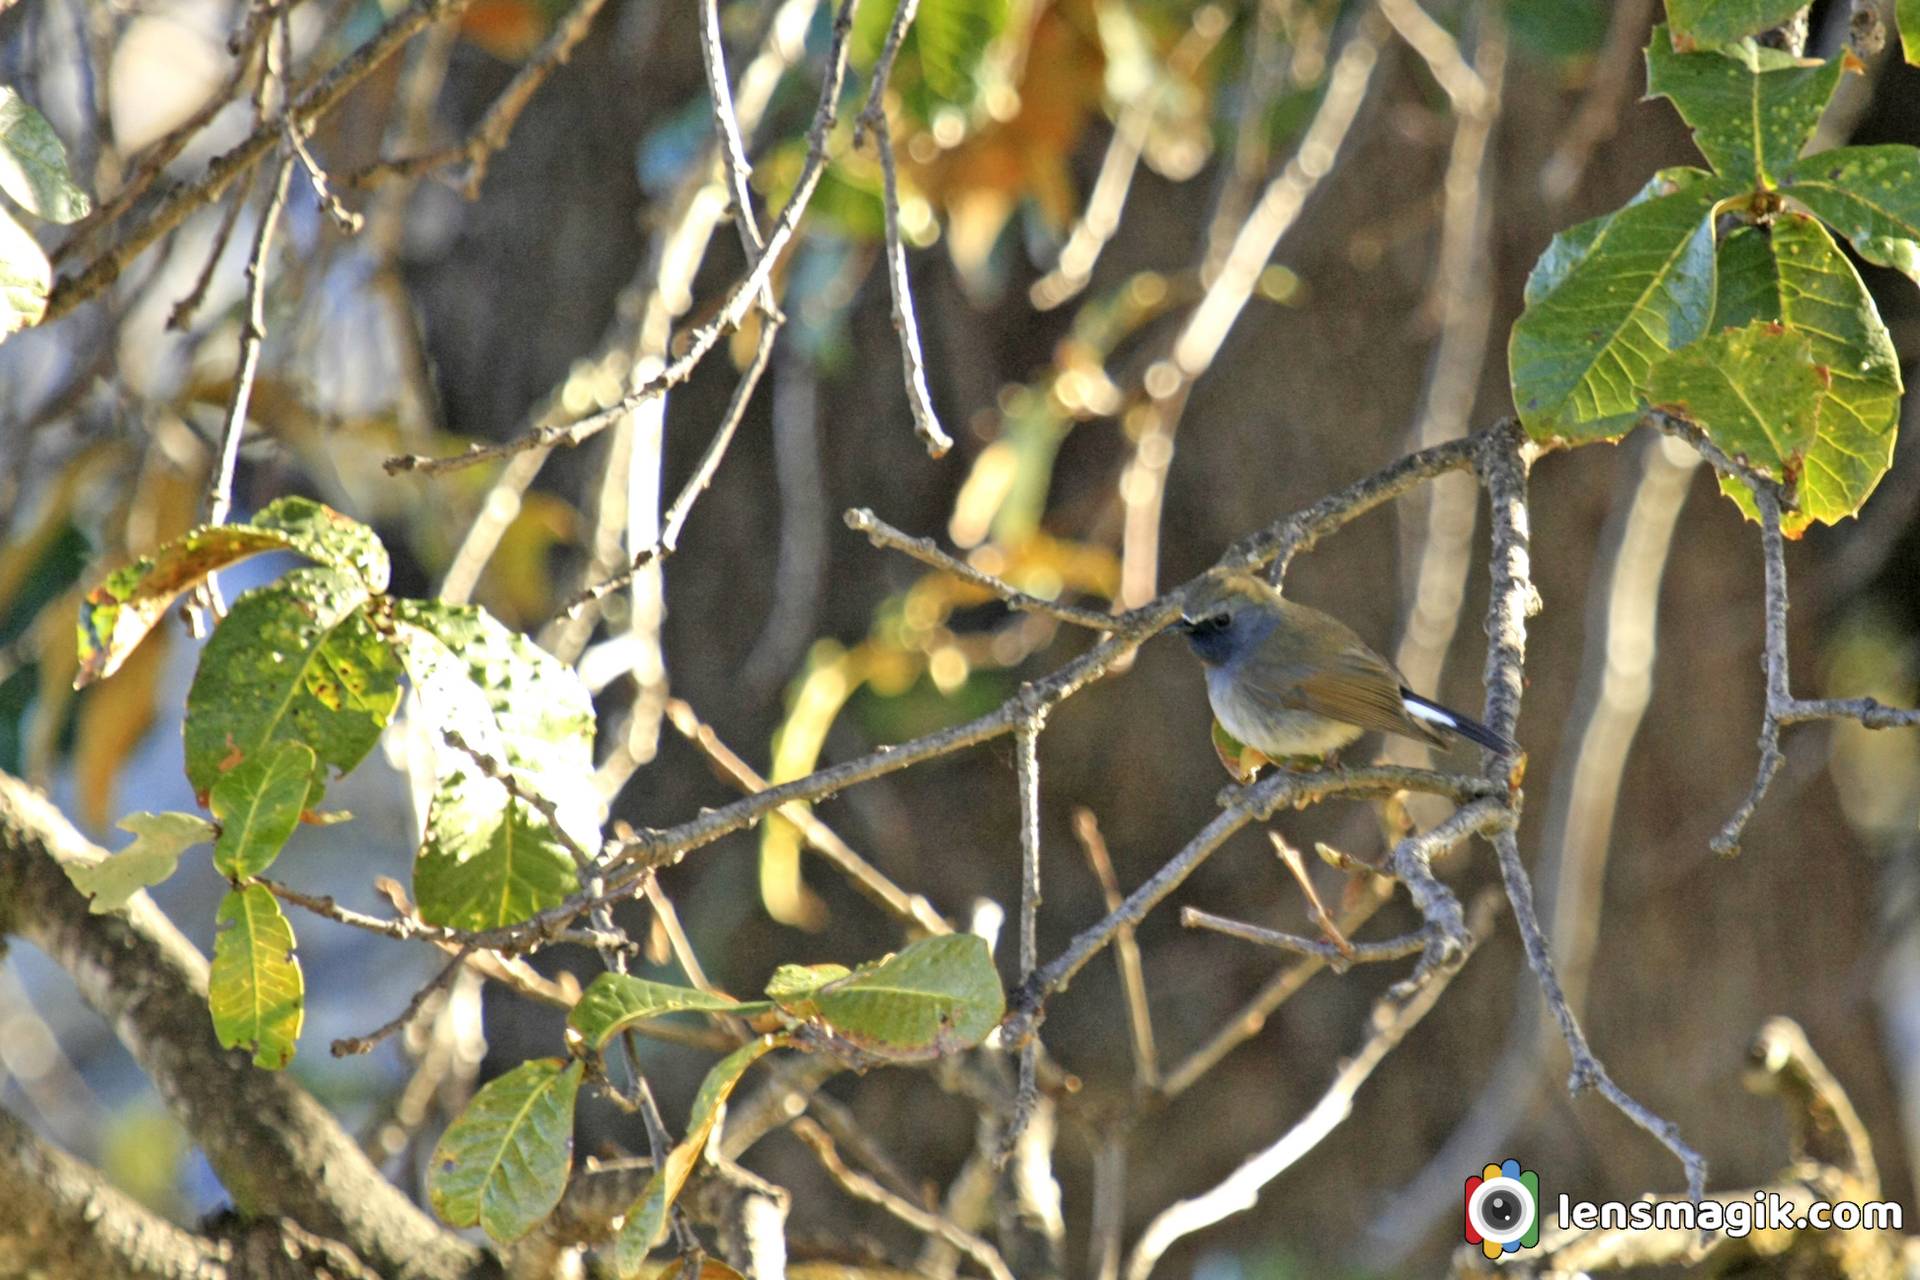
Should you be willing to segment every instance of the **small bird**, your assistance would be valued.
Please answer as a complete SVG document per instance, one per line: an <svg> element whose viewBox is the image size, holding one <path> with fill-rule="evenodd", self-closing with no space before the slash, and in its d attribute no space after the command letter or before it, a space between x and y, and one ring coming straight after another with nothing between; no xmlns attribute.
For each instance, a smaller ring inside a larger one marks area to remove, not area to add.
<svg viewBox="0 0 1920 1280"><path fill-rule="evenodd" d="M1271 760L1324 756L1347 745L1367 731L1379 730L1443 746L1458 735L1506 757L1517 753L1514 744L1477 721L1411 692L1398 672L1343 623L1315 609L1284 599L1279 591L1253 574L1229 571L1198 588L1175 627L1183 632L1205 668L1209 702L1221 727L1241 743Z"/></svg>

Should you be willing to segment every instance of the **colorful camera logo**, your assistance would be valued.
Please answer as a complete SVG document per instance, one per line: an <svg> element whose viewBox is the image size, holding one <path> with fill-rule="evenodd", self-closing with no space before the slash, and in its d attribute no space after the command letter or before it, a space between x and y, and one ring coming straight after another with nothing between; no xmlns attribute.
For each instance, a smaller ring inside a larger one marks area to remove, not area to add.
<svg viewBox="0 0 1920 1280"><path fill-rule="evenodd" d="M1489 1260L1539 1244L1539 1180L1536 1172L1523 1170L1516 1159L1486 1165L1480 1173L1465 1180L1465 1214L1464 1235L1467 1243L1480 1245Z"/></svg>

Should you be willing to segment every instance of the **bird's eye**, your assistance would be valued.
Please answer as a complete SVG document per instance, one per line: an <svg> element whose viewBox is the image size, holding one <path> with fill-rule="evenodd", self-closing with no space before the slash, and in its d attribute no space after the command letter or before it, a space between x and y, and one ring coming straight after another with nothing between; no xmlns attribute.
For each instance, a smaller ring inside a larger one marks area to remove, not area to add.
<svg viewBox="0 0 1920 1280"><path fill-rule="evenodd" d="M1229 620L1225 614L1215 614L1197 620L1190 626L1193 633L1203 635L1218 633L1227 627Z"/></svg>

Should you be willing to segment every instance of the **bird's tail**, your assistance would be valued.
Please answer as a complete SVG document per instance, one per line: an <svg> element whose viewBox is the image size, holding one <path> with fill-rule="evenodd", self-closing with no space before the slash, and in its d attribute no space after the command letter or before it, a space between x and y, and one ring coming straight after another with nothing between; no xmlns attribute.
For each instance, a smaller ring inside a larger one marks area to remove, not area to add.
<svg viewBox="0 0 1920 1280"><path fill-rule="evenodd" d="M1418 721L1447 733L1464 737L1489 750L1502 755L1514 755L1517 751L1515 745L1483 724L1467 716L1444 707L1403 688L1400 692L1403 704L1408 714Z"/></svg>

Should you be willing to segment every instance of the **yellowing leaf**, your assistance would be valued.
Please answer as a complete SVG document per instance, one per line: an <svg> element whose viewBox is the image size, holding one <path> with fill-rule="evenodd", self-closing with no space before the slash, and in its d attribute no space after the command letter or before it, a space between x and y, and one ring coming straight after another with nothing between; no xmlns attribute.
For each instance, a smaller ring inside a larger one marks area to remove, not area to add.
<svg viewBox="0 0 1920 1280"><path fill-rule="evenodd" d="M261 885L232 890L223 899L216 918L215 952L209 975L209 1006L220 1045L251 1051L255 1066L277 1071L291 1062L304 1016L304 983L291 926L271 892Z"/></svg>
<svg viewBox="0 0 1920 1280"><path fill-rule="evenodd" d="M130 898L142 889L161 883L175 873L180 855L187 849L214 838L214 827L196 814L170 813L132 813L116 824L137 838L117 853L96 861L71 860L63 864L67 875L78 890L91 897L90 912L97 914L124 910Z"/></svg>
<svg viewBox="0 0 1920 1280"><path fill-rule="evenodd" d="M661 1169L654 1174L640 1198L635 1202L617 1239L616 1266L622 1278L639 1275L647 1252L665 1233L667 1213L699 1161L730 1093L752 1062L785 1042L780 1036L767 1035L750 1042L717 1063L706 1076L695 1099L684 1138L668 1154Z"/></svg>

